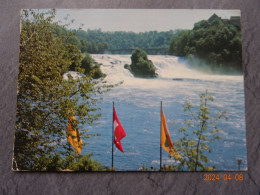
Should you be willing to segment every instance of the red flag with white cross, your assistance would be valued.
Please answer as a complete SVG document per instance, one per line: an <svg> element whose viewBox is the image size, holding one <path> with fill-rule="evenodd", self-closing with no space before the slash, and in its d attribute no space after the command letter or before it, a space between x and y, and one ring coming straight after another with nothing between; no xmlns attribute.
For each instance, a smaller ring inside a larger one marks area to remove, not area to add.
<svg viewBox="0 0 260 195"><path fill-rule="evenodd" d="M113 118L114 134L114 143L118 149L122 152L124 152L123 148L121 144L120 140L126 136L126 134L117 116L116 111L114 106L113 109Z"/></svg>

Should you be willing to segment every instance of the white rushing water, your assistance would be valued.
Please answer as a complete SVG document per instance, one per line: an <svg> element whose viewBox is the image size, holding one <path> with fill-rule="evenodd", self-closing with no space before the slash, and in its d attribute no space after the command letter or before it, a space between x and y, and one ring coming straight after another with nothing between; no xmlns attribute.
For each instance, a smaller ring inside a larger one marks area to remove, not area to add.
<svg viewBox="0 0 260 195"><path fill-rule="evenodd" d="M103 95L104 100L101 105L102 115L97 126L90 127L92 131L101 133L101 137L95 137L89 141L89 145L85 149L85 153L93 153L93 158L99 161L106 166L111 166L111 135L112 101L114 101L118 116L126 132L127 136L122 141L122 143L125 153L115 150L115 167L119 170L136 170L144 164L148 166L158 167L159 159L160 101L163 101L163 106L171 136L173 141L177 140L180 136L177 131L182 125L183 120L188 116L183 113L183 105L186 100L190 100L196 108L199 104L199 94L207 91L213 95L214 101L211 105L213 114L220 110L226 110L230 120L218 123L223 130L221 134L223 141L217 141L211 144L212 153L207 154L209 161L209 165L214 165L217 170L232 170L237 169L237 159L242 159L242 168L246 170L247 164L246 155L244 100L243 76L237 76L213 75L203 73L191 68L177 57L173 56L155 55L151 55L147 57L154 63L159 78L147 79L134 77L127 69L123 69L125 64L131 64L131 55L114 55L96 54L92 56L96 62L101 64L101 70L107 75L106 79L109 83L114 84L123 81L123 84L111 90L110 92ZM170 159L165 151L163 154L163 162L166 164L173 164L174 160Z"/></svg>
<svg viewBox="0 0 260 195"><path fill-rule="evenodd" d="M211 75L202 73L194 69L191 69L188 65L183 62L180 62L180 58L174 56L160 55L150 55L148 58L153 62L157 70L159 78L178 79L178 78L210 80L238 80L242 81L243 77L239 76ZM131 55L107 55L103 54L101 55L97 54L92 56L95 61L101 64L102 71L106 73L109 81L119 81L123 79L127 84L136 80L135 84L141 81L137 79L132 76L132 75L128 70L124 69L124 64L131 64Z"/></svg>

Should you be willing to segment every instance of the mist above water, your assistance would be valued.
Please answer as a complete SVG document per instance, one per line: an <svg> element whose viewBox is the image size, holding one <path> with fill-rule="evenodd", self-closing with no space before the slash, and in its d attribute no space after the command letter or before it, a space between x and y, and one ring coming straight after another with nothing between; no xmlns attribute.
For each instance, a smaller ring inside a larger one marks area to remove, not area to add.
<svg viewBox="0 0 260 195"><path fill-rule="evenodd" d="M220 75L208 74L195 69L190 66L178 57L165 55L149 55L148 58L152 61L156 68L156 73L158 74L158 78L169 79L190 79L213 80L231 80L236 79L241 80L241 76L234 76ZM128 81L133 80L133 76L130 71L124 68L124 64L131 64L131 55L115 55L97 54L92 56L96 62L102 64L101 68L103 72L107 74L109 81L117 81L121 79ZM206 64L201 64L204 66Z"/></svg>

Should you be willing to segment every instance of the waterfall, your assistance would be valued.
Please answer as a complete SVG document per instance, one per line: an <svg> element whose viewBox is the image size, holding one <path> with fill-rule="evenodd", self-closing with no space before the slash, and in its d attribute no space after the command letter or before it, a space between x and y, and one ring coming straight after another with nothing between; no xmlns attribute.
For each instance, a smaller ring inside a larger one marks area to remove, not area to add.
<svg viewBox="0 0 260 195"><path fill-rule="evenodd" d="M93 153L93 158L99 161L106 166L110 166L111 148L111 132L112 102L115 102L118 116L126 132L127 136L123 139L122 143L125 153L115 151L116 166L118 170L136 170L144 164L158 168L159 149L158 149L160 125L160 101L163 101L164 110L172 139L175 140L179 139L178 129L181 127L183 122L187 117L183 111L183 105L186 100L191 101L195 108L199 108L199 94L203 93L207 90L215 98L211 105L213 117L219 110L226 110L229 117L229 121L222 121L219 125L223 129L221 142L215 142L209 145L213 150L212 154L206 154L210 160L209 165L216 166L216 170L233 170L237 167L236 158L242 159L244 163L244 170L246 167L246 150L244 100L243 76L233 76L208 74L200 72L185 63L179 58L175 56L153 55L149 55L148 59L152 61L156 68L158 78L138 78L133 76L130 71L124 68L125 63L131 65L131 55L119 55L97 54L91 56L96 62L101 64L101 71L107 75L105 79L108 83L115 84L124 81L123 84L119 85L103 95L103 100L100 106L102 116L99 120L100 124L93 126L93 133L101 132L101 136L88 140L89 144L85 152ZM164 153L163 162L171 164L173 163L166 153ZM96 143L103 143L98 145L98 148ZM231 159L227 162L226 163L226 159Z"/></svg>
<svg viewBox="0 0 260 195"><path fill-rule="evenodd" d="M228 80L239 80L241 83L241 76L234 76L216 75L208 74L200 72L184 62L180 58L175 56L161 55L149 55L147 59L151 60L156 68L156 72L158 75L157 81L155 78L155 82L161 82L158 80L162 80L169 79L175 81L181 81L189 79L190 80L213 80L217 81ZM124 68L125 63L131 65L131 55L120 55L98 54L93 54L92 57L97 63L101 64L101 69L107 76L107 80L111 82L118 82L124 80L125 83L133 86L134 83L138 84L141 80L137 78L134 78L130 71ZM149 81L149 83L153 83L150 79L144 79ZM142 83L146 83L143 78Z"/></svg>

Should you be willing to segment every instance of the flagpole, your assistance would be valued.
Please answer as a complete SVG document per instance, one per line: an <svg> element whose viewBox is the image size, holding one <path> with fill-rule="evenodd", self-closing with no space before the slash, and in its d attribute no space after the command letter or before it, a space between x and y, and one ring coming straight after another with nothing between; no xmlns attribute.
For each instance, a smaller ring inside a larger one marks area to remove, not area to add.
<svg viewBox="0 0 260 195"><path fill-rule="evenodd" d="M114 142L113 144L114 140L114 120L113 122L114 118L113 120L114 112L114 100L113 102L113 110L112 123L112 170L113 168L113 159L114 161L113 156L113 150Z"/></svg>
<svg viewBox="0 0 260 195"><path fill-rule="evenodd" d="M160 135L160 171L162 168L162 147L161 142L162 128L162 100L161 103L161 122Z"/></svg>

